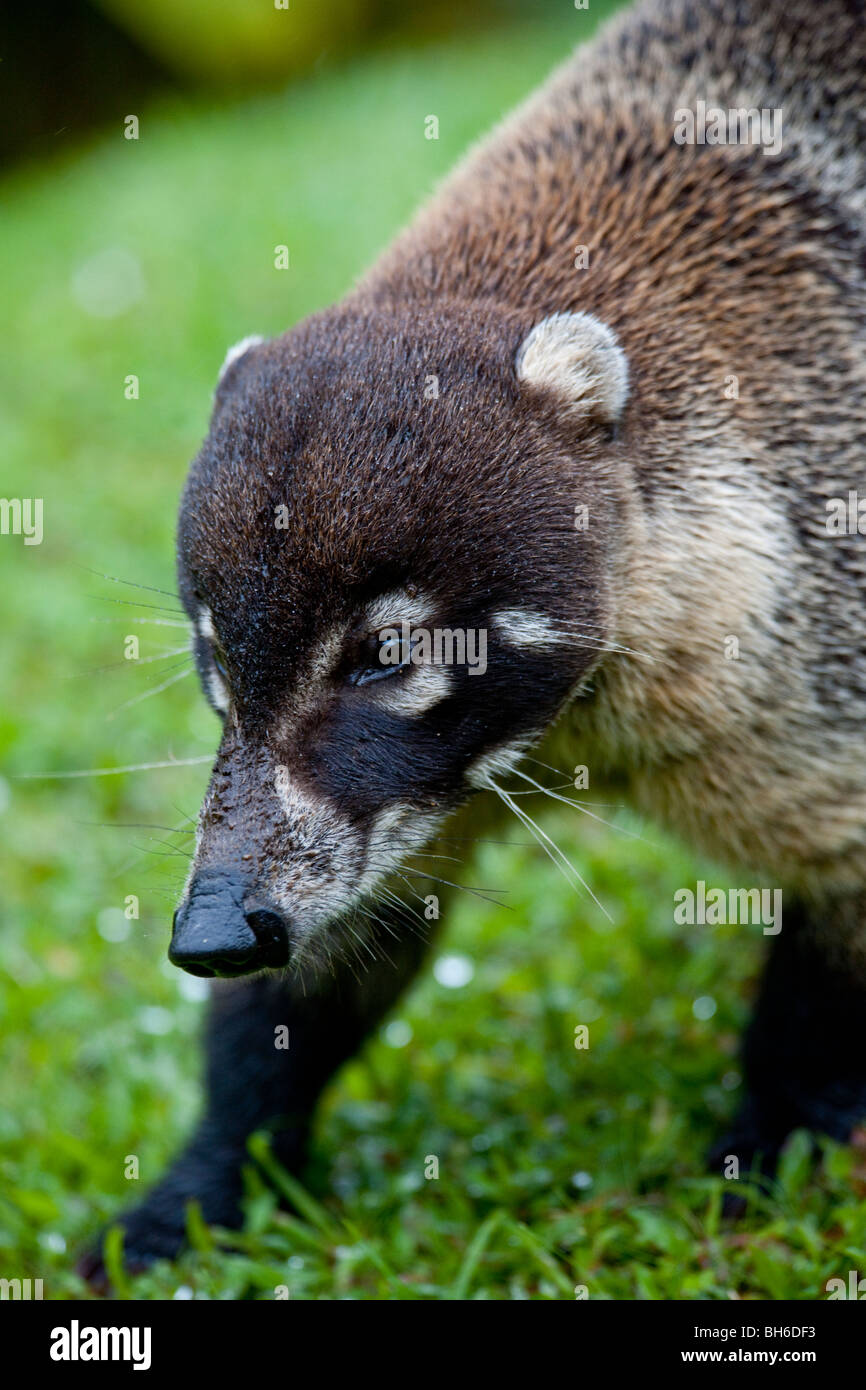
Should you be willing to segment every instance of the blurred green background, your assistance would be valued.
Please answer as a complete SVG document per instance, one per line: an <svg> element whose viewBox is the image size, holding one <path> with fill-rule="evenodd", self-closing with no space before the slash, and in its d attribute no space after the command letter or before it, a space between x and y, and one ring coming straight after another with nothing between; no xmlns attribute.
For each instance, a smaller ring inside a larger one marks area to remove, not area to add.
<svg viewBox="0 0 866 1390"><path fill-rule="evenodd" d="M0 537L3 655L0 667L0 841L3 853L0 953L0 1277L43 1277L46 1298L81 1295L72 1259L79 1244L155 1178L196 1114L201 986L166 963L171 906L186 869L184 827L195 814L208 771L204 762L103 777L32 777L209 757L218 729L194 683L174 598L127 583L173 591L173 520L186 467L206 429L211 391L226 347L249 332L275 333L344 292L459 154L589 34L612 4L477 5L468 20L458 6L293 2L287 14L252 3L104 0L101 10L81 5L85 29L67 40L68 108L34 104L6 145L0 220L7 350L1 355L2 495L44 498L44 543ZM822 1297L825 1279L854 1267L866 1237L863 1155L830 1148L812 1175L802 1142L791 1145L777 1188L734 1229L720 1223L720 1185L703 1177L703 1154L737 1100L737 1044L762 946L735 928L673 927L672 891L714 871L619 811L615 831L559 807L554 831L612 916L612 923L573 894L540 850L486 844L467 881L504 890L505 909L464 897L448 925L436 964L369 1048L333 1085L319 1123L303 1215L290 1218L252 1177L247 1232L226 1240L194 1227L195 1252L119 1288L133 1297L269 1298L285 1282L294 1298L572 1298L579 1283L595 1298ZM86 93L74 88L75 53L88 24L117 60ZM51 52L31 51L25 24L6 52L9 85L50 70ZM591 1052L573 1050L574 1024L591 1025ZM292 268L275 271L273 247L288 244ZM139 114L140 139L123 139L123 117ZM425 1155L440 1156L440 1180L424 1181ZM440 140L422 138L428 113L440 116ZM126 1155L139 1156L141 1182L124 1179ZM123 659L130 635L140 637L140 660ZM139 378L139 399L124 395L129 375ZM123 914L131 894L141 905L137 920Z"/></svg>

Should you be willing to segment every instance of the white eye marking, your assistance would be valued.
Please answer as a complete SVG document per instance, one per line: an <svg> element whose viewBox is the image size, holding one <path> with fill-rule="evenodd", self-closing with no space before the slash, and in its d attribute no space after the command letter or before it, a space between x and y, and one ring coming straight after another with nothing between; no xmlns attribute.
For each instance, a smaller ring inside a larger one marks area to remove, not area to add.
<svg viewBox="0 0 866 1390"><path fill-rule="evenodd" d="M433 600L425 595L417 593L411 596L404 590L397 590L373 600L366 609L366 619L369 630L373 632L383 628L398 627L404 621L414 625L423 626L435 607Z"/></svg>
<svg viewBox="0 0 866 1390"><path fill-rule="evenodd" d="M330 628L324 636L305 670L301 684L305 687L318 685L332 674L342 652L345 641L345 624Z"/></svg>
<svg viewBox="0 0 866 1390"><path fill-rule="evenodd" d="M212 641L215 635L215 632L211 613L209 609L206 605L202 604L199 609L196 620L196 624L202 637L208 641Z"/></svg>
<svg viewBox="0 0 866 1390"><path fill-rule="evenodd" d="M412 662L410 672L393 680L378 683L372 690L376 701L391 712L410 717L420 716L447 697L451 688L450 677L442 665L425 662ZM430 616L435 610L435 603L430 596L417 592L410 595L406 590L396 590L379 597L369 604L364 615L369 632L401 630L405 627L426 627Z"/></svg>
<svg viewBox="0 0 866 1390"><path fill-rule="evenodd" d="M213 660L212 645L216 638L212 615L208 607L202 603L196 616L195 625L198 633L208 649L208 658L204 678L213 704L223 715L228 711L230 700L229 692L224 681L217 670Z"/></svg>
<svg viewBox="0 0 866 1390"><path fill-rule="evenodd" d="M224 682L215 668L211 666L206 673L206 677L211 698L216 709L222 714L227 714L230 702L230 698Z"/></svg>
<svg viewBox="0 0 866 1390"><path fill-rule="evenodd" d="M219 373L217 385L221 383L229 368L252 348L264 342L264 338L259 335L251 335L244 338L229 348L226 355Z"/></svg>
<svg viewBox="0 0 866 1390"><path fill-rule="evenodd" d="M520 648L535 648L560 644L568 641L568 635L560 631L546 615L532 610L517 608L500 611L492 616L492 622L501 631L508 645Z"/></svg>
<svg viewBox="0 0 866 1390"><path fill-rule="evenodd" d="M450 692L451 684L447 671L443 666L424 663L411 667L410 672L373 687L377 703L391 712L411 717L421 715L446 698Z"/></svg>
<svg viewBox="0 0 866 1390"><path fill-rule="evenodd" d="M333 626L326 632L295 680L291 698L286 703L278 724L277 735L280 740L289 740L303 722L313 716L321 700L322 687L334 670L343 649L345 638L345 625Z"/></svg>

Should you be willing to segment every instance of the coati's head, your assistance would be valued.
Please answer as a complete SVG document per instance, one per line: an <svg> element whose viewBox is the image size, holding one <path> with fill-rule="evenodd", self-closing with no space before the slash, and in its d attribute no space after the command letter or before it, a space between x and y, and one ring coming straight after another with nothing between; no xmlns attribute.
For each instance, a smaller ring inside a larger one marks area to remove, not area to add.
<svg viewBox="0 0 866 1390"><path fill-rule="evenodd" d="M182 501L178 546L181 595L194 626L196 659L207 696L224 721L224 732L200 818L196 857L175 925L170 957L195 974L233 975L313 957L410 851L421 849L446 815L540 735L597 659L605 631L609 598L606 569L613 500L606 481L615 423L626 397L626 362L611 332L588 315L556 315L533 327L486 305L382 308L358 297L269 343L249 339L230 352L217 389L210 433L192 469Z"/></svg>

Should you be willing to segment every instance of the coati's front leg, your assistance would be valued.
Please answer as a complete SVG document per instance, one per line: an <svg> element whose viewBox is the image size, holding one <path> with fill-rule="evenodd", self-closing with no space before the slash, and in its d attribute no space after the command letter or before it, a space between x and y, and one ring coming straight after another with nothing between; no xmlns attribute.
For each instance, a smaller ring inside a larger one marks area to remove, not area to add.
<svg viewBox="0 0 866 1390"><path fill-rule="evenodd" d="M784 1140L796 1127L846 1142L857 1124L866 1119L866 934L859 929L866 921L863 901L846 898L817 908L799 903L787 909L780 934L774 939L753 1016L746 1035L743 1052L746 1095L730 1133L713 1149L712 1166L730 1176L730 1156L738 1158L740 1176L755 1168L772 1175Z"/></svg>
<svg viewBox="0 0 866 1390"><path fill-rule="evenodd" d="M427 940L419 922L417 935L402 922L398 939L383 929L381 940L367 938L378 959L339 965L315 981L295 976L259 975L246 980L218 982L214 985L207 1026L206 1104L204 1114L191 1141L142 1204L121 1215L126 1262L133 1268L176 1255L184 1242L187 1202L198 1200L206 1223L232 1227L241 1224L242 1166L250 1161L245 1147L248 1136L260 1126L273 1130L273 1150L284 1166L297 1172L303 1163L312 1114L320 1092L339 1066L354 1054L412 978L426 953ZM84 1256L78 1270L87 1278L99 1283L103 1277L101 1247Z"/></svg>

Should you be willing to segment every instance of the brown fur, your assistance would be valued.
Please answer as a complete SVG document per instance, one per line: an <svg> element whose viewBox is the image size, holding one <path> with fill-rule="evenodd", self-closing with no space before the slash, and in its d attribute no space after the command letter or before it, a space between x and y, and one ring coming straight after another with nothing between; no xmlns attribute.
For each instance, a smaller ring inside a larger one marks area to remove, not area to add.
<svg viewBox="0 0 866 1390"><path fill-rule="evenodd" d="M615 452L600 465L621 512L613 564L610 638L654 657L654 662L612 655L595 675L595 694L576 706L577 757L591 765L603 760L631 781L637 801L713 852L803 887L862 886L866 869L866 638L866 542L861 536L827 537L824 525L826 499L866 488L866 203L866 26L861 4L665 0L630 10L473 152L364 280L357 293L380 303L431 303L449 295L507 307L530 324L555 310L588 310L615 329L629 359L633 387ZM672 139L674 111L700 98L716 106L782 107L784 151L773 159L752 146L678 146ZM578 455L574 462L574 498L582 501L594 462ZM578 244L589 247L589 268L573 268ZM725 659L727 636L739 638L740 660ZM739 400L724 397L729 373L739 378Z"/></svg>

